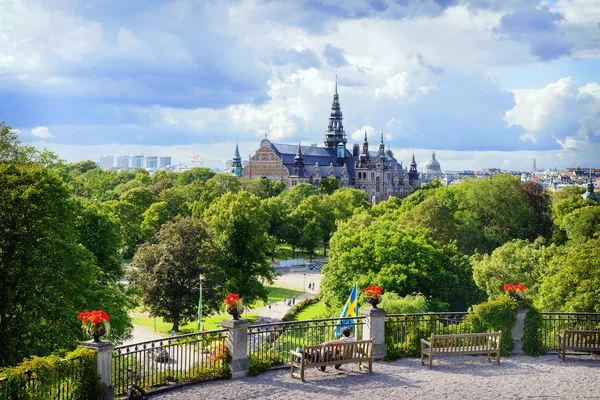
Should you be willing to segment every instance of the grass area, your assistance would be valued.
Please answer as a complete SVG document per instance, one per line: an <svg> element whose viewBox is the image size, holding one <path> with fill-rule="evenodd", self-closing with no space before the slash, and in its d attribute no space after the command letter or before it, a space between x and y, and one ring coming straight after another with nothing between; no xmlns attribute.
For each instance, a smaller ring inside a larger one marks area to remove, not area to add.
<svg viewBox="0 0 600 400"><path fill-rule="evenodd" d="M301 310L299 313L294 316L293 320L297 321L298 320L307 320L321 318L325 314L325 310L324 303L321 301L310 305Z"/></svg>
<svg viewBox="0 0 600 400"><path fill-rule="evenodd" d="M295 257L292 257L292 250L291 245L283 244L277 246L274 257L276 261L285 260L290 260L294 258L303 258L307 260L310 258L310 253L297 248L295 253ZM322 247L318 247L315 252L315 257L319 257L323 255ZM269 262L271 259L269 256Z"/></svg>
<svg viewBox="0 0 600 400"><path fill-rule="evenodd" d="M268 291L268 300L275 302L282 302L284 297L288 298L292 297L296 297L304 293L303 291L295 288L280 287L270 286L264 286Z"/></svg>
<svg viewBox="0 0 600 400"><path fill-rule="evenodd" d="M156 331L154 330L155 319L151 317L137 316L132 318L132 323L146 328L162 336L166 337L171 335L172 323L166 322L161 318L156 318ZM203 329L208 330L212 330L220 328L216 324L220 324L222 320L231 318L230 314L221 314L203 318ZM192 333L196 331L196 320L185 325L180 325L180 330L178 334ZM243 318L252 322L260 316L257 314L244 313Z"/></svg>

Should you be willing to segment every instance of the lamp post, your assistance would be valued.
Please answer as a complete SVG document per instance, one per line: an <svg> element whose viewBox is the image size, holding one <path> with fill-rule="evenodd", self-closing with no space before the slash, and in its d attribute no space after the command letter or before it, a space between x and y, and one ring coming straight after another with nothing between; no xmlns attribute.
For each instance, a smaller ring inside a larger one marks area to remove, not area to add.
<svg viewBox="0 0 600 400"><path fill-rule="evenodd" d="M201 331L202 325L202 278L200 274L199 279L199 297L198 314L197 327L197 331Z"/></svg>
<svg viewBox="0 0 600 400"><path fill-rule="evenodd" d="M306 287L305 283L306 279L306 272L304 272L303 277L303 291L306 292Z"/></svg>

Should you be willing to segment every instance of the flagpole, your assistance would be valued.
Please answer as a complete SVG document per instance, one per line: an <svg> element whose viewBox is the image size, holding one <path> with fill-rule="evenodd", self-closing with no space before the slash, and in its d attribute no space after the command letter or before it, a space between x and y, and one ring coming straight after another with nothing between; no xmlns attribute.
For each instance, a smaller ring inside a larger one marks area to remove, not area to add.
<svg viewBox="0 0 600 400"><path fill-rule="evenodd" d="M200 274L199 279L199 283L200 281L199 288L199 301L198 310L197 331L200 331L202 326L202 291L203 287L202 282L202 278Z"/></svg>

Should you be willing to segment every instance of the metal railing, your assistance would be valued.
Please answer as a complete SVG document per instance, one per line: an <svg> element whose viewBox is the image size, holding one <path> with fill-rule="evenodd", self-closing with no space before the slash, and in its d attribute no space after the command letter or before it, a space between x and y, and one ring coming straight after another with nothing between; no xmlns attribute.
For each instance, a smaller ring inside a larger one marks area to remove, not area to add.
<svg viewBox="0 0 600 400"><path fill-rule="evenodd" d="M48 398L55 400L76 400L81 398L83 386L87 386L81 380L87 378L87 374L80 368L82 359L79 356L74 358L62 360L58 362L52 372L52 376L44 375L44 378L40 378L34 371L26 370L15 385L14 381L10 382L8 378L0 378L0 399Z"/></svg>
<svg viewBox="0 0 600 400"><path fill-rule="evenodd" d="M145 389L150 389L154 387L228 376L229 372L227 361L226 338L226 330L217 330L183 335L129 345L119 346L114 349L112 361L113 386L115 396L125 394L129 386L134 383Z"/></svg>
<svg viewBox="0 0 600 400"><path fill-rule="evenodd" d="M270 362L272 366L288 364L290 351L300 347L304 344L308 345L321 343L339 338L335 332L341 318L321 319L284 322L253 325L248 328L248 353L250 357L256 357L262 361ZM351 318L344 318L346 325L350 320L353 325L351 329L353 337L362 340L363 329L365 322L365 316Z"/></svg>
<svg viewBox="0 0 600 400"><path fill-rule="evenodd" d="M543 344L549 351L558 351L558 334L562 334L564 330L600 330L600 313L588 313L566 312L542 312L542 326L541 333Z"/></svg>
<svg viewBox="0 0 600 400"><path fill-rule="evenodd" d="M385 340L388 351L406 352L410 346L411 341L422 338L429 337L431 333L438 334L453 334L468 333L466 327L461 323L465 316L469 314L468 312L440 312L436 313L396 314L387 314L385 320Z"/></svg>

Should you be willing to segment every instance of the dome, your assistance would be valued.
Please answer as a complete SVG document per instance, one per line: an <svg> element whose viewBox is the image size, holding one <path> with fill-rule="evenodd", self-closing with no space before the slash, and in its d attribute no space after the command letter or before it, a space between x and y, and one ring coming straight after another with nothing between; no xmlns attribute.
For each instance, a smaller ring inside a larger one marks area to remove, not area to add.
<svg viewBox="0 0 600 400"><path fill-rule="evenodd" d="M426 170L428 173L439 172L441 171L441 167L439 162L435 159L435 152L432 153L432 158L426 165Z"/></svg>

